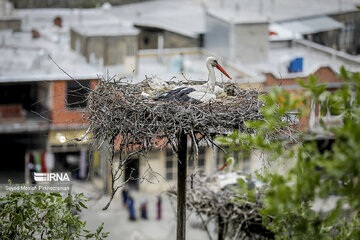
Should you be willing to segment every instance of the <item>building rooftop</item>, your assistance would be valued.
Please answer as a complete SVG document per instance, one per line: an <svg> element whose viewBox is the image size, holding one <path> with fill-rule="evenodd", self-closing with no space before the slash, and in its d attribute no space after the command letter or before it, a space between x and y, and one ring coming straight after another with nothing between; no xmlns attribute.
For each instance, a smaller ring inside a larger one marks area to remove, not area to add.
<svg viewBox="0 0 360 240"><path fill-rule="evenodd" d="M206 11L212 15L229 22L242 23L256 23L269 21L271 23L296 19L312 17L351 11L357 11L356 5L360 5L360 0L319 0L315 1L311 0L278 0L274 1L254 0L229 0L223 1L209 0L205 1L175 0L169 1L159 0L155 1L149 1L113 7L107 11L123 21L131 22L139 26L158 28L171 31L191 37L195 37L199 34L206 32L206 25L204 16Z"/></svg>
<svg viewBox="0 0 360 240"><path fill-rule="evenodd" d="M224 21L230 23L238 24L261 23L266 23L268 22L268 18L266 16L255 13L243 11L236 11L228 9L209 9L208 8L207 13L208 14Z"/></svg>
<svg viewBox="0 0 360 240"><path fill-rule="evenodd" d="M341 23L327 16L317 16L313 17L303 18L299 19L279 22L280 25L285 28L292 32L303 35L306 34L311 34L321 32L330 31L332 30L344 28L344 24Z"/></svg>
<svg viewBox="0 0 360 240"><path fill-rule="evenodd" d="M40 33L40 38L32 39L30 32L19 32L13 33L5 31L0 32L0 39L2 39L0 47L0 76L0 82L22 82L33 81L56 80L65 80L70 79L56 64L73 77L79 79L91 79L96 78L99 72L98 67L91 66L86 62L85 58L71 50L66 38L61 33L56 31L56 26L54 30ZM49 55L56 63L51 60Z"/></svg>
<svg viewBox="0 0 360 240"><path fill-rule="evenodd" d="M313 73L321 67L330 67L335 72L339 72L341 66L345 66L347 70L355 72L360 72L360 57L358 57L345 53L305 40L294 40L293 46L285 46L287 43L281 46L277 45L272 46L269 51L268 59L258 63L250 64L242 64L238 62L236 64L241 69L245 69L249 75L254 77L263 75L265 73L270 73L279 78L289 78L306 77ZM290 61L299 57L303 58L303 71L296 73L289 73L287 68L288 68Z"/></svg>
<svg viewBox="0 0 360 240"><path fill-rule="evenodd" d="M158 28L182 34L191 37L196 37L200 34L205 32L204 7L197 1L147 1L143 2L114 7L108 11L117 16L124 21L130 21L139 26Z"/></svg>
<svg viewBox="0 0 360 240"><path fill-rule="evenodd" d="M108 10L100 8L88 9L73 9L51 8L45 9L21 9L17 10L19 16L21 16L23 20L22 24L22 28L24 31L28 31L34 28L39 29L48 27L53 26L53 22L54 18L60 16L62 19L62 25L65 30L67 30L71 27L79 27L94 26L92 27L107 25L121 25L122 23L119 17L109 13Z"/></svg>
<svg viewBox="0 0 360 240"><path fill-rule="evenodd" d="M95 79L102 75L117 76L123 76L124 65L105 66L97 66L87 63L85 58L71 49L69 45L67 34L63 35L63 30L56 27L44 27L40 33L40 38L36 39L31 39L31 33L27 32L18 32L14 33L7 31L0 32L0 39L2 39L0 46L0 65L0 83L30 82L41 81L72 80L67 74L76 79ZM147 77L151 77L156 76L164 80L185 80L179 69L179 62L180 52L186 52L190 49L164 50L165 55L160 62L156 50L147 51L145 54L140 53L136 75L129 76L129 81L138 82L143 80ZM208 73L204 63L207 56L199 54L193 54L189 55L185 55L183 61L185 68L184 74L187 79L195 80L206 81ZM50 56L57 63L55 64L49 57ZM193 51L199 52L198 48ZM219 72L218 79L221 79ZM60 69L61 67L66 73Z"/></svg>
<svg viewBox="0 0 360 240"><path fill-rule="evenodd" d="M203 1L177 0L166 1L162 0L155 0L123 5L114 7L90 9L28 9L18 10L19 14L23 19L23 30L31 30L35 24L36 27L52 25L53 18L60 15L63 19L63 25L65 28L74 27L79 27L109 25L122 25L131 26L135 25L155 28L159 28L192 37L196 37L206 31L205 12L207 11L211 14L227 21L233 21L237 23L256 22L261 22L268 21L271 23L338 13L350 11L357 11L356 5L360 5L360 0L319 0L315 1L311 0L278 0L274 1L256 0L228 0L224 1L212 0Z"/></svg>
<svg viewBox="0 0 360 240"><path fill-rule="evenodd" d="M70 79L48 56L50 55L58 65L74 78L81 79L96 78L99 74L122 75L123 69L122 65L106 67L88 64L84 57L69 48L69 31L71 27L92 35L114 33L118 34L135 33L133 23L162 28L190 36L205 32L205 23L204 14L206 9L213 13L215 7L219 8L216 14L220 15L229 12L248 13L239 16L239 21L252 20L251 13L255 22L258 16L263 22L265 17L271 13L270 31L274 30L279 36L270 36L270 40L285 40L297 38L300 34L290 30L283 25L284 21L295 18L314 16L341 11L354 11L356 2L360 4L360 0L321 0L315 1L305 0L301 1L289 0L263 1L252 0L202 1L150 1L114 7L106 9L101 8L93 9L26 9L17 11L23 20L23 33L0 32L0 54L5 57L0 58L0 82L38 81L51 80L63 80ZM238 82L257 81L263 81L263 72L271 72L275 75L284 77L288 75L287 70L288 61L299 56L304 58L304 71L295 75L306 75L314 71L321 66L329 66L336 72L342 64L346 66L351 70L359 71L358 59L325 47L307 42L302 44L296 44L291 48L285 47L271 48L268 60L254 64L243 64L239 62L227 62L230 67L229 74ZM149 77L155 75L165 80L176 79L185 80L178 69L179 55L173 54L164 57L161 62L157 57L149 57L140 53L137 74L130 78L135 82L145 79L145 75ZM185 71L185 77L194 80L207 80L207 70L204 64L205 59L210 53L204 52L204 54L185 55L184 63ZM56 16L61 16L63 20L63 28L59 28L53 25L53 21ZM41 37L33 40L30 32L33 28L40 32ZM222 80L220 73L216 79ZM155 56L158 52L154 51L151 55ZM184 51L178 48L177 53ZM106 23L107 27L100 27Z"/></svg>
<svg viewBox="0 0 360 240"><path fill-rule="evenodd" d="M274 34L270 34L269 36L269 40L272 41L282 41L286 40L299 39L303 38L301 34L295 31L288 29L280 24L277 23L273 23L269 25L269 32Z"/></svg>
<svg viewBox="0 0 360 240"><path fill-rule="evenodd" d="M213 0L206 2L209 8L215 8L228 12L229 16L233 12L237 12L238 15L245 14L245 15L252 14L257 15L261 18L266 17L271 22L281 21L321 15L326 15L357 10L356 6L360 4L360 0L315 0L317 1L309 0L276 0L272 1L260 0L235 0L219 1Z"/></svg>

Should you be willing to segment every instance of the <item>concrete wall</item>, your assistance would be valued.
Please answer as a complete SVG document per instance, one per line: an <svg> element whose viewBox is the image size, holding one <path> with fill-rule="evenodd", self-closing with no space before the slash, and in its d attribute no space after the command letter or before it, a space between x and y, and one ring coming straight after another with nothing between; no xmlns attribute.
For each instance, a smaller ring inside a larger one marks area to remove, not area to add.
<svg viewBox="0 0 360 240"><path fill-rule="evenodd" d="M0 18L0 30L5 30L10 29L14 31L20 31L21 29L21 19L19 18L9 18L11 19L4 18Z"/></svg>
<svg viewBox="0 0 360 240"><path fill-rule="evenodd" d="M104 65L124 64L124 60L126 55L126 48L129 44L133 45L130 39L138 40L136 38L126 37L110 37L112 38L107 38L105 39L104 60ZM91 49L90 47L89 45L89 49Z"/></svg>
<svg viewBox="0 0 360 240"><path fill-rule="evenodd" d="M86 57L87 61L93 64L96 64L95 61L102 61L103 65L107 65L107 53L106 48L107 50L106 38L104 37L97 36L95 37L86 37L87 45L86 49L86 53L83 55Z"/></svg>
<svg viewBox="0 0 360 240"><path fill-rule="evenodd" d="M231 28L230 24L226 22L207 14L206 17L206 32L204 36L204 48L219 55L223 57L229 57L230 51L231 51L230 46L230 34Z"/></svg>
<svg viewBox="0 0 360 240"><path fill-rule="evenodd" d="M268 38L268 23L254 23L252 24L240 24L236 25L235 30L235 38L236 58L243 63L249 63L258 62L267 58L268 56L269 45L270 45Z"/></svg>
<svg viewBox="0 0 360 240"><path fill-rule="evenodd" d="M206 16L206 31L204 39L204 47L218 55L230 59L235 59L239 60L243 63L251 63L260 61L267 58L270 44L268 38L268 23L242 23L234 24L223 20L208 14Z"/></svg>
<svg viewBox="0 0 360 240"><path fill-rule="evenodd" d="M176 182L172 181L168 182L162 176L166 177L166 167L165 169L166 156L165 152L162 152L156 151L149 154L149 162L153 170L156 173L150 173L146 175L148 180L148 181L141 182L139 186L139 190L145 192L153 192L151 193L164 191L169 189L169 184L173 184ZM140 170L139 168L140 177L144 176L145 172L148 168L147 162L146 159L142 158L140 160ZM158 174L161 174L161 176L159 175Z"/></svg>
<svg viewBox="0 0 360 240"><path fill-rule="evenodd" d="M105 66L110 65L122 64L126 63L129 57L135 61L133 64L136 68L136 57L138 49L138 36L84 36L73 30L71 30L71 39L70 43L73 50L77 51L81 54L86 57L87 61L93 64L100 64Z"/></svg>
<svg viewBox="0 0 360 240"><path fill-rule="evenodd" d="M120 37L116 37L108 38L107 41L107 52L108 50L107 57L107 65L119 64L124 64L125 62L126 57L132 57L137 55L138 47L138 40L137 36L122 36Z"/></svg>
<svg viewBox="0 0 360 240"><path fill-rule="evenodd" d="M166 31L164 31L164 47L167 48L191 48L200 47L200 39L194 38L189 37L172 32Z"/></svg>
<svg viewBox="0 0 360 240"><path fill-rule="evenodd" d="M161 29L151 28L145 28L140 26L136 26L141 30L139 36L139 49L158 49L158 39L159 35L163 35L164 39L164 48L191 48L200 47L201 42L200 38L194 38Z"/></svg>
<svg viewBox="0 0 360 240"><path fill-rule="evenodd" d="M84 56L88 55L87 54L87 42L86 37L81 35L77 32L72 29L70 31L70 45L72 49Z"/></svg>

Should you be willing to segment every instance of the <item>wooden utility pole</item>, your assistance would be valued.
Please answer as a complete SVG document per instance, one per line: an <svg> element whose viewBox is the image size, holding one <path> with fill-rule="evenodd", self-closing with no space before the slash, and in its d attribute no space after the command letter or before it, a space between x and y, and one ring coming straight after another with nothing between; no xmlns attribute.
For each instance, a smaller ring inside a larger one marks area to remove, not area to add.
<svg viewBox="0 0 360 240"><path fill-rule="evenodd" d="M186 192L187 170L187 135L182 131L179 137L178 154L178 158L177 181L177 236L177 240L186 240Z"/></svg>
<svg viewBox="0 0 360 240"><path fill-rule="evenodd" d="M218 240L224 240L225 238L225 224L223 219L219 214L218 219Z"/></svg>

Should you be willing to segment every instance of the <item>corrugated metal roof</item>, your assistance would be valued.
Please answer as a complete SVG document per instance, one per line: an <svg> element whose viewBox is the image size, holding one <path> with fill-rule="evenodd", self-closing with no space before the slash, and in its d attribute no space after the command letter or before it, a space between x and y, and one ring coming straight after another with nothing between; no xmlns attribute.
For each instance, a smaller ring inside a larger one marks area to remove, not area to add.
<svg viewBox="0 0 360 240"><path fill-rule="evenodd" d="M309 34L316 33L333 30L343 28L344 26L343 24L329 17L325 16L316 16L318 17L307 18L290 21L288 21L280 22L279 24L283 27L295 33L302 34Z"/></svg>
<svg viewBox="0 0 360 240"><path fill-rule="evenodd" d="M343 13L351 11L357 11L356 5L360 5L360 0L287 0L245 0L228 0L224 1L214 0L201 1L206 2L207 7L213 9L226 11L229 15L233 12L238 12L239 16L241 14L245 15L250 14L256 15L261 19L263 16L268 17L270 22L284 21L287 20L294 19L339 13ZM200 1L190 1L195 3ZM187 2L183 0L182 2Z"/></svg>

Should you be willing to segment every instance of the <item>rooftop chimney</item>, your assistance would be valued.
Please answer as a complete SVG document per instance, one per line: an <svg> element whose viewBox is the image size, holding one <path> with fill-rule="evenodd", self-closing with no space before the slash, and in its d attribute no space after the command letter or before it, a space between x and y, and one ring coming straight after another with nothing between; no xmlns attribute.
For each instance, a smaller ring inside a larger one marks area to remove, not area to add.
<svg viewBox="0 0 360 240"><path fill-rule="evenodd" d="M57 27L62 28L62 18L59 16L57 16L54 20L54 25L59 26Z"/></svg>
<svg viewBox="0 0 360 240"><path fill-rule="evenodd" d="M40 34L37 30L33 29L31 30L32 36L32 38L35 39L40 38Z"/></svg>

